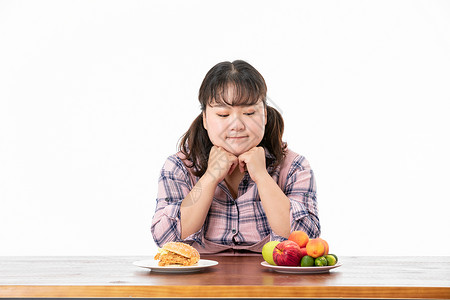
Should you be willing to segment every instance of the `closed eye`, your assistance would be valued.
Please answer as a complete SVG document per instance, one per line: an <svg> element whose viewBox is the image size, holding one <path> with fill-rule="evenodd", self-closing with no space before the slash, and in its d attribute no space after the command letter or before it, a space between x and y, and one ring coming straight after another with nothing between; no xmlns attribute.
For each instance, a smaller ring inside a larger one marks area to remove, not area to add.
<svg viewBox="0 0 450 300"><path fill-rule="evenodd" d="M229 115L227 114L216 114L220 117L226 117Z"/></svg>
<svg viewBox="0 0 450 300"><path fill-rule="evenodd" d="M250 116L250 115L254 115L255 113L256 112L253 112L249 113L245 113L245 115Z"/></svg>

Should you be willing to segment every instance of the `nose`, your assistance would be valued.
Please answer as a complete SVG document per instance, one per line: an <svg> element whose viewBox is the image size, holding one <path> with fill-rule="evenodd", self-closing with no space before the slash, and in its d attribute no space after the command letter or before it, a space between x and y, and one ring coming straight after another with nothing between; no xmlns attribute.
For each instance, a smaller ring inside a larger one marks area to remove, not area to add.
<svg viewBox="0 0 450 300"><path fill-rule="evenodd" d="M237 131L237 132L241 131L245 129L245 123L238 117L236 117L232 122L230 126L231 131Z"/></svg>

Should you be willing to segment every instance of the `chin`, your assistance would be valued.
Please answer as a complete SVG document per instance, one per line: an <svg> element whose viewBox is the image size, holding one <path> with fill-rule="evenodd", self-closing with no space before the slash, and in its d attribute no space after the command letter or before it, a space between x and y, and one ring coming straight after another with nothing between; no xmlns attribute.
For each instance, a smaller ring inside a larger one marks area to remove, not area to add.
<svg viewBox="0 0 450 300"><path fill-rule="evenodd" d="M253 143L251 144L247 142L248 143L226 143L223 147L224 149L233 154L236 156L238 156L248 151L258 145Z"/></svg>
<svg viewBox="0 0 450 300"><path fill-rule="evenodd" d="M238 156L246 152L252 148L242 147L240 147L231 145L227 145L223 147L223 148L230 153L236 156Z"/></svg>

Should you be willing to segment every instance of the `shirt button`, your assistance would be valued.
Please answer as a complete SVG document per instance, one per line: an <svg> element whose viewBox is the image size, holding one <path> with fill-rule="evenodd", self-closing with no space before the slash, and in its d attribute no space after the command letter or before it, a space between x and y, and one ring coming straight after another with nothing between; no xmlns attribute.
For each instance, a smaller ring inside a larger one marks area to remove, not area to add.
<svg viewBox="0 0 450 300"><path fill-rule="evenodd" d="M248 184L248 180L246 179L244 179L243 182L244 185L247 185Z"/></svg>
<svg viewBox="0 0 450 300"><path fill-rule="evenodd" d="M237 230L236 229L232 229L232 233L235 234L236 234Z"/></svg>

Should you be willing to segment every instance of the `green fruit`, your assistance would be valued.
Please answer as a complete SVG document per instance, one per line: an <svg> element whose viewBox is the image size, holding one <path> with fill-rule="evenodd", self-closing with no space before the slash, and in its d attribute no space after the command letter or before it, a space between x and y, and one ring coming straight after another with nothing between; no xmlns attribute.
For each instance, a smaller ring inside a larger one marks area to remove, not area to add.
<svg viewBox="0 0 450 300"><path fill-rule="evenodd" d="M322 256L318 257L315 260L315 266L327 266L327 261L326 257Z"/></svg>
<svg viewBox="0 0 450 300"><path fill-rule="evenodd" d="M264 260L268 263L272 265L276 265L273 259L273 253L275 246L281 242L278 241L270 241L264 245L262 249L262 253Z"/></svg>
<svg viewBox="0 0 450 300"><path fill-rule="evenodd" d="M313 257L306 255L301 259L301 267L310 267L314 266L314 263L315 261Z"/></svg>
<svg viewBox="0 0 450 300"><path fill-rule="evenodd" d="M326 255L325 257L327 261L327 265L330 266L331 266L335 265L337 261L335 256L333 255Z"/></svg>
<svg viewBox="0 0 450 300"><path fill-rule="evenodd" d="M338 257L334 254L328 254L333 256L334 256L334 257L336 261L337 264L338 260Z"/></svg>

